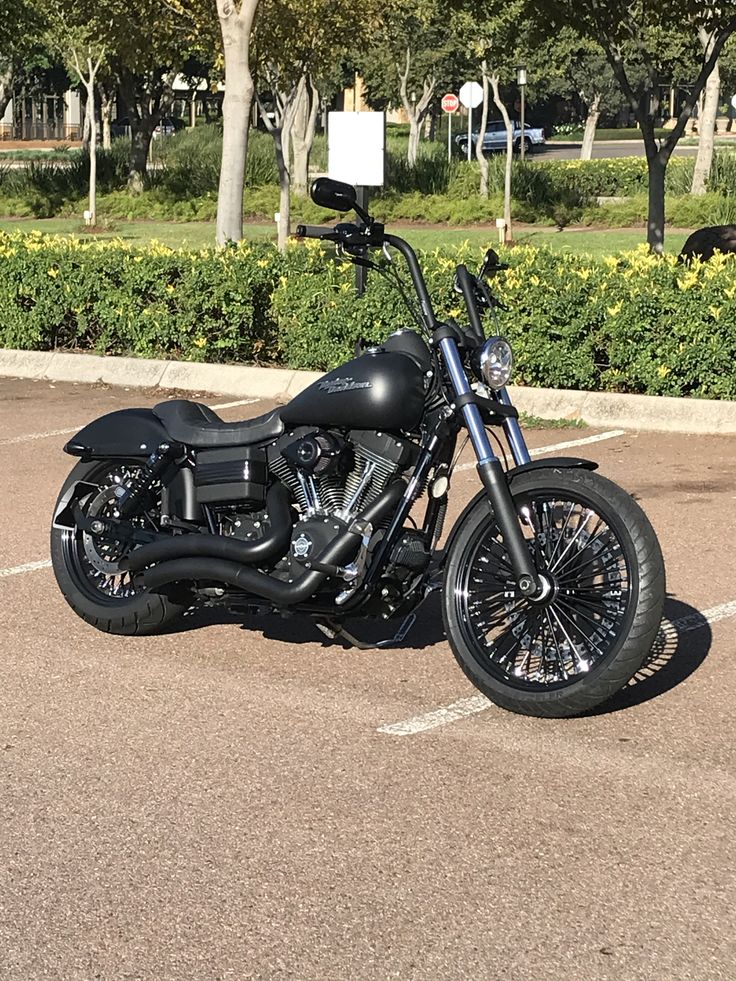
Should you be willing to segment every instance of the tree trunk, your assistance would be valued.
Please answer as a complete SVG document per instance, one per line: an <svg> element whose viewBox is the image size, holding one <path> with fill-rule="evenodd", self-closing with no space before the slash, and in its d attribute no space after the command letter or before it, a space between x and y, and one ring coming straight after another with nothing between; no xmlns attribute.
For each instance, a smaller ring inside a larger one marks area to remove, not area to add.
<svg viewBox="0 0 736 981"><path fill-rule="evenodd" d="M504 192L504 216L505 228L504 239L507 243L512 241L511 192L511 186L513 155L513 126L506 107L500 96L499 87L499 79L497 75L491 73L489 80L493 92L494 102L500 112L504 122L507 136L506 147L506 158Z"/></svg>
<svg viewBox="0 0 736 981"><path fill-rule="evenodd" d="M96 225L97 156L97 125L95 108L96 76L104 56L104 47L95 61L90 54L86 59L86 73L84 72L76 50L73 51L73 61L78 76L86 91L86 102L87 110L84 124L88 123L89 135L89 187L88 224L93 227Z"/></svg>
<svg viewBox="0 0 736 981"><path fill-rule="evenodd" d="M409 135L407 159L410 166L415 168L418 156L418 149L420 138L420 124L415 114L408 113L410 129Z"/></svg>
<svg viewBox="0 0 736 981"><path fill-rule="evenodd" d="M309 77L305 77L300 84L300 89L294 111L294 119L291 136L293 156L292 185L295 193L302 196L307 195L308 183L309 161L314 140L320 98L318 91Z"/></svg>
<svg viewBox="0 0 736 981"><path fill-rule="evenodd" d="M110 150L112 144L111 129L111 117L113 105L113 94L105 84L99 85L100 107L100 112L102 128L102 147L106 150Z"/></svg>
<svg viewBox="0 0 736 981"><path fill-rule="evenodd" d="M408 162L411 167L416 166L421 129L421 123L430 108L436 86L436 78L430 76L425 78L423 82L423 91L418 101L414 102L409 98L408 87L408 82L411 66L411 49L407 46L405 64L403 70L401 65L397 63L396 67L400 85L400 99L409 121L410 129L407 157Z"/></svg>
<svg viewBox="0 0 736 981"><path fill-rule="evenodd" d="M10 61L4 68L0 69L0 121L4 116L13 95L15 68L14 64Z"/></svg>
<svg viewBox="0 0 736 981"><path fill-rule="evenodd" d="M280 252L285 250L290 233L290 189L291 181L287 162L289 158L289 142L288 135L280 131L274 138L275 142L277 166L279 175L279 217L277 229L277 246Z"/></svg>
<svg viewBox="0 0 736 981"><path fill-rule="evenodd" d="M290 234L291 144L295 115L299 100L302 86L306 84L306 77L302 76L299 81L288 94L280 91L277 76L269 71L267 66L266 75L270 75L270 85L275 111L274 119L270 118L258 94L255 96L263 123L274 139L277 167L279 175L280 198L278 228L278 249L284 251Z"/></svg>
<svg viewBox="0 0 736 981"><path fill-rule="evenodd" d="M90 120L90 100L88 95L87 97L84 110L85 111L82 134L82 144L83 150L89 151L90 141L90 133L91 129ZM92 115L94 111L94 105L92 108Z"/></svg>
<svg viewBox="0 0 736 981"><path fill-rule="evenodd" d="M96 201L97 179L97 125L95 113L95 73L93 69L91 59L89 59L89 67L90 71L88 87L88 106L91 102L92 109L90 115L89 185L89 209L90 215L89 224L94 227L96 223Z"/></svg>
<svg viewBox="0 0 736 981"><path fill-rule="evenodd" d="M223 43L226 85L222 108L223 122L223 142L218 197L216 232L216 242L221 245L229 241L239 241L243 236L243 193L250 113L254 89L249 62L249 43L252 24L259 0L242 0L239 11L230 0L216 0Z"/></svg>
<svg viewBox="0 0 736 981"><path fill-rule="evenodd" d="M155 117L149 117L137 120L134 115L131 119L131 149L129 161L128 190L134 194L140 194L144 189L147 172L148 160L154 130L159 120Z"/></svg>
<svg viewBox="0 0 736 981"><path fill-rule="evenodd" d="M589 104L588 109L580 155L580 160L591 160L596 132L601 113L601 105L602 97L601 93L597 93Z"/></svg>
<svg viewBox="0 0 736 981"><path fill-rule="evenodd" d="M720 94L720 79L719 64L716 60L713 70L709 76L705 86L702 111L699 121L699 145L694 170L691 191L692 195L700 195L705 194L707 181L710 175L713 160L716 124ZM700 41L706 56L710 53L713 39L702 26L698 31Z"/></svg>
<svg viewBox="0 0 736 981"><path fill-rule="evenodd" d="M482 111L479 136L475 146L475 153L480 169L480 193L482 197L488 198L489 194L488 178L489 172L489 164L483 146L484 135L487 129L490 97L489 71L487 62L484 58L481 64L483 95Z"/></svg>

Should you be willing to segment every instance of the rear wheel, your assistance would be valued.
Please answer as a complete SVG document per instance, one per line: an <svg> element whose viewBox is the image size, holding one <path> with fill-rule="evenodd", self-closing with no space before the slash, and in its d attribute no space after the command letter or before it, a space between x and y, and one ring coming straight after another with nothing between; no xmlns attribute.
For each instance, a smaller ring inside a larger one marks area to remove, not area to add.
<svg viewBox="0 0 736 981"><path fill-rule="evenodd" d="M664 566L657 538L644 512L622 489L601 476L584 471L543 470L522 474L512 482L512 492L522 528L538 570L546 576L552 588L545 600L534 602L524 598L515 585L510 562L494 517L485 500L469 513L455 540L445 575L443 608L447 636L459 664L475 686L498 705L521 714L549 717L573 716L604 702L625 685L644 664L660 626L665 592Z"/></svg>
<svg viewBox="0 0 736 981"><path fill-rule="evenodd" d="M187 602L173 602L169 597L153 593L136 585L129 573L118 570L118 561L125 552L116 542L102 542L77 528L53 528L51 532L51 559L56 580L67 602L80 617L102 631L124 635L153 633L181 615L187 608ZM62 489L59 500L77 481L95 486L78 502L85 515L104 518L112 515L116 505L115 490L141 470L142 462L133 460L109 460L77 464ZM157 531L160 512L160 488L153 487L150 499L131 521L141 527Z"/></svg>

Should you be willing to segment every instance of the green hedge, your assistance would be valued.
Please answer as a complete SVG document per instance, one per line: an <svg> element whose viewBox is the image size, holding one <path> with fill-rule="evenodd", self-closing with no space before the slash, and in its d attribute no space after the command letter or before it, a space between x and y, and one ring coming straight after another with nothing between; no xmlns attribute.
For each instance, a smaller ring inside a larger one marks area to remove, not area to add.
<svg viewBox="0 0 736 981"><path fill-rule="evenodd" d="M398 297L380 277L371 273L366 296L358 303L353 296L354 269L314 245L295 244L284 256L268 245L188 252L172 250L154 243L145 247L18 234L0 234L0 347L47 350L59 347L104 353L229 362L281 363L296 368L327 369L349 357L358 336L376 340L411 322ZM494 286L511 310L500 315L500 328L515 343L518 381L528 385L736 399L736 259L720 256L703 265L679 266L673 258L658 259L641 250L596 260L584 255L556 254L543 249L516 248L505 255L513 267ZM421 256L438 313L463 317L451 282L457 261L477 262L481 254L467 246Z"/></svg>

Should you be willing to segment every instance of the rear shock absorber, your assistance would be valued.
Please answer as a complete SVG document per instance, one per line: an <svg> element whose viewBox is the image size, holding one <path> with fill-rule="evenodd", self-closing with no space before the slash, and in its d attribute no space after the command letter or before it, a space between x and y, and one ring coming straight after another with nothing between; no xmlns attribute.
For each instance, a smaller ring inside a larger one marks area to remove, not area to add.
<svg viewBox="0 0 736 981"><path fill-rule="evenodd" d="M115 493L118 499L117 508L120 518L126 518L134 514L141 502L162 474L168 465L172 451L170 444L162 443L148 458L138 473L131 477L127 484L119 486Z"/></svg>

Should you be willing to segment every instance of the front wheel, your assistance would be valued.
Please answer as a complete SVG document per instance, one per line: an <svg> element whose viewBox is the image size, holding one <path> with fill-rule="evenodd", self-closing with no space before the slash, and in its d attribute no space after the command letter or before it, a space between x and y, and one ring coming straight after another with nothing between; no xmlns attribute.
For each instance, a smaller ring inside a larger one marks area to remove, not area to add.
<svg viewBox="0 0 736 981"><path fill-rule="evenodd" d="M513 712L542 717L568 717L594 708L625 686L645 662L660 626L665 594L665 571L658 540L644 512L627 493L604 477L587 471L550 469L523 473L512 481L511 490L524 534L538 570L547 577L552 589L543 601L528 600L517 589L506 550L488 502L483 498L466 516L453 542L446 568L443 596L443 615L448 639L459 664L472 683L496 704Z"/></svg>

